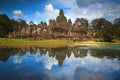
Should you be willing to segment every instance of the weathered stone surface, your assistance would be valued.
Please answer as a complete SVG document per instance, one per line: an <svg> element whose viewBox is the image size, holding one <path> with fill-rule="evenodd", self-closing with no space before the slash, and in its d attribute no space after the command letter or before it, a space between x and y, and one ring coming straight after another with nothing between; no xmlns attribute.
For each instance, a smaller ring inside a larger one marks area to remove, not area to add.
<svg viewBox="0 0 120 80"><path fill-rule="evenodd" d="M67 24L67 20L65 16L64 15L62 8L59 13L59 15L56 19L56 27L60 27L65 28Z"/></svg>
<svg viewBox="0 0 120 80"><path fill-rule="evenodd" d="M67 23L67 27L68 29L72 29L72 23L70 18Z"/></svg>
<svg viewBox="0 0 120 80"><path fill-rule="evenodd" d="M84 39L88 37L90 38L93 37L94 34L92 33L94 33L92 29L88 29L88 23L87 19L83 18L78 18L76 19L74 24L72 26L72 23L71 19L68 19L68 22L67 19L64 15L64 13L62 9L61 9L58 16L57 16L56 20L49 20L48 26L46 22L41 21L38 25L34 24L35 23L31 21L28 27L23 28L19 31L15 31L9 35L11 35L11 37L25 37L23 38L31 37L35 39L41 39L56 38L60 38L73 39L77 39L79 40Z"/></svg>
<svg viewBox="0 0 120 80"><path fill-rule="evenodd" d="M78 29L79 25L79 24L78 20L76 20L73 26L74 29Z"/></svg>
<svg viewBox="0 0 120 80"><path fill-rule="evenodd" d="M68 36L72 36L72 27L73 29L71 19L69 19L67 23L68 32Z"/></svg>
<svg viewBox="0 0 120 80"><path fill-rule="evenodd" d="M51 20L50 18L48 27L52 28L55 27L56 27L56 23L55 20Z"/></svg>

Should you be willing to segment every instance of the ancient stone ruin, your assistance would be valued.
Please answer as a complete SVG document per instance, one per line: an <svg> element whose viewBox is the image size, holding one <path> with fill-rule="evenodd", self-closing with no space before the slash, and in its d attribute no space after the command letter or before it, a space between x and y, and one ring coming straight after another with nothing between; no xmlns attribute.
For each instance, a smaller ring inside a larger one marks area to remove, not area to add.
<svg viewBox="0 0 120 80"><path fill-rule="evenodd" d="M49 22L48 26L46 22L42 22L42 21L37 25L36 25L32 23L29 24L29 27L23 28L19 31L13 31L15 32L11 33L11 37L18 38L16 37L20 38L18 37L22 38L35 39L67 39L82 40L89 38L92 38L93 36L92 29L89 29L88 26L88 21L84 18L77 18L74 24L73 25L71 19L66 20L68 19L64 16L64 13L62 9L61 9L58 16L57 16L56 20L49 20Z"/></svg>

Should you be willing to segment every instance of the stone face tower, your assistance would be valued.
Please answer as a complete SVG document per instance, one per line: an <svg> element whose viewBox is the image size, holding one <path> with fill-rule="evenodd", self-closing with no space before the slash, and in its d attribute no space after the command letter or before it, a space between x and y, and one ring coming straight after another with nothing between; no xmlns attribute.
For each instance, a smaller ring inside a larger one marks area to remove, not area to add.
<svg viewBox="0 0 120 80"><path fill-rule="evenodd" d="M56 19L56 26L59 27L65 28L67 23L67 20L65 16L64 17L64 13L62 9L61 9L59 13L59 15Z"/></svg>

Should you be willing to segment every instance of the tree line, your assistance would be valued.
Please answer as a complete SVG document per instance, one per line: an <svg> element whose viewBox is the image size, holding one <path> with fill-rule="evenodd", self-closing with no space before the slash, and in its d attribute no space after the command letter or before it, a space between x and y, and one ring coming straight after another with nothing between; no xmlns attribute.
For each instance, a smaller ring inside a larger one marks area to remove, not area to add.
<svg viewBox="0 0 120 80"><path fill-rule="evenodd" d="M104 18L100 18L92 20L89 26L87 18L85 22L85 19L81 18L82 19L78 18L77 17L76 21L80 21L81 23L79 24L85 24L89 27L86 29L90 30L88 29L92 30L92 34L93 32L94 34L93 38L96 38L103 39L103 41L110 42L112 42L110 41L117 39L115 40L120 40L120 18L115 19L113 23L112 23ZM37 25L32 21L29 22L31 23L26 23L26 21L22 19L16 19L18 20L10 19L9 18L6 14L0 14L0 37L6 37L11 33L14 31L20 31L24 28L26 28L30 26L30 24L37 26L35 27L39 26ZM68 26L69 28L69 25Z"/></svg>

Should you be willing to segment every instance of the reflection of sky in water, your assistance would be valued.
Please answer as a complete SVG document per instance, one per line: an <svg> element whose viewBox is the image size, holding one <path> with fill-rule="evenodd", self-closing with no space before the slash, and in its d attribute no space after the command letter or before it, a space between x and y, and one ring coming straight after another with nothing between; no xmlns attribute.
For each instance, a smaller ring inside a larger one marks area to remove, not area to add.
<svg viewBox="0 0 120 80"><path fill-rule="evenodd" d="M83 58L75 58L73 52L70 53L72 53L69 59L66 55L66 58L63 62L62 67L58 66L58 62L55 57L49 57L48 52L44 55L45 54L41 54L38 52L34 53L36 54L31 54L28 52L24 55L15 55L10 57L7 62L4 63L0 63L0 65L3 64L0 67L0 69L3 73L0 72L0 75L4 75L10 77L10 79L14 79L10 76L14 76L14 78L16 74L17 75L16 78L22 79L31 80L39 80L37 79L41 80L45 79L52 80L115 80L114 77L116 77L120 79L120 62L117 58L111 59L107 59L107 57L101 58L99 58L91 56L92 53L90 49L89 51L88 49L87 56ZM5 80L7 80L7 78L3 78ZM20 78L19 77L19 76L23 76ZM3 77L0 77L1 80L2 78ZM79 52L78 52L79 54L81 53Z"/></svg>

